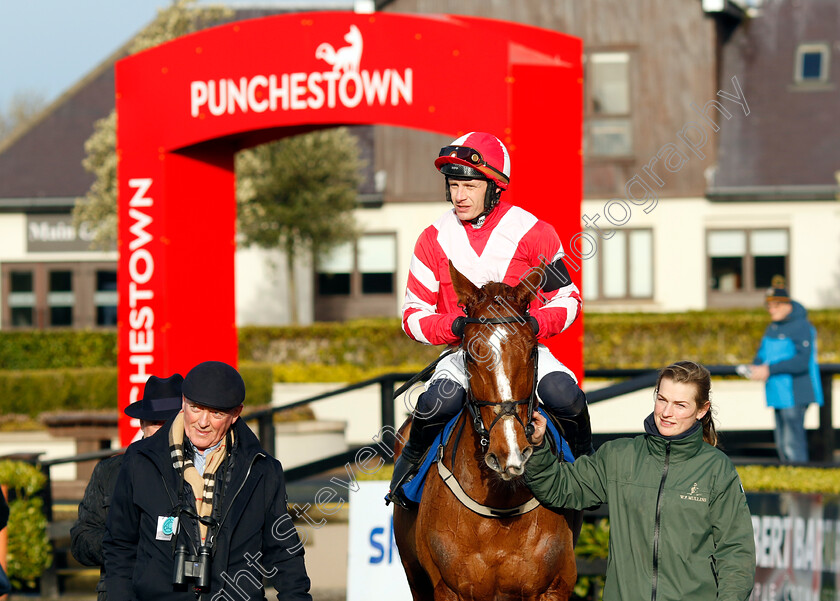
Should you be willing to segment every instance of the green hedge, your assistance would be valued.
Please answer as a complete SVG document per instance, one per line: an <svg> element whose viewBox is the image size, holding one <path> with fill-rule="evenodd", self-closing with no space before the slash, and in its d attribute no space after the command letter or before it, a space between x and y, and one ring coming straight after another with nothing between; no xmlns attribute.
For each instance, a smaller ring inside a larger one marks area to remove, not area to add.
<svg viewBox="0 0 840 601"><path fill-rule="evenodd" d="M98 410L115 409L117 396L117 369L113 367L98 368L8 371L0 371L0 416L26 415L36 419L41 413L51 411ZM239 368L246 385L246 401L249 407L267 405L271 401L273 381L271 365L244 363Z"/></svg>
<svg viewBox="0 0 840 601"><path fill-rule="evenodd" d="M433 360L442 349L413 342L402 332L398 318L381 318L280 327L244 327L239 329L239 357L242 362L273 364L275 381L301 382L310 381L350 381L366 379L390 371L415 371ZM679 358L689 358L708 364L735 364L751 360L768 321L766 311L758 310L703 311L680 313L588 313L584 315L584 365L585 369L659 367ZM116 366L116 334L111 331L52 331L48 332L0 332L0 370L27 370ZM840 310L810 311L810 317L817 329L819 360L826 363L840 362Z"/></svg>
<svg viewBox="0 0 840 601"><path fill-rule="evenodd" d="M817 468L793 466L768 466L747 465L736 467L744 488L747 492L788 492L809 493L840 494L840 468Z"/></svg>
<svg viewBox="0 0 840 601"><path fill-rule="evenodd" d="M99 368L7 371L0 371L0 414L22 414L36 417L43 412L62 410L95 410L112 409L116 407L117 389L117 373L115 367Z"/></svg>
<svg viewBox="0 0 840 601"><path fill-rule="evenodd" d="M768 322L768 316L764 310L744 311L740 310L655 314L592 313L584 316L584 369L660 367L680 358L688 358L707 364L734 364L751 361ZM318 324L308 327L285 327L281 328L251 327L239 329L239 352L241 357L274 364L275 381L353 381L369 378L388 371L415 371L433 360L442 349L410 341L402 331L398 319L371 319L342 323ZM840 362L840 310L811 311L810 316L818 332L819 361L827 363Z"/></svg>
<svg viewBox="0 0 840 601"><path fill-rule="evenodd" d="M592 314L584 316L584 365L586 369L611 368L631 368L663 366L679 358L691 359L707 364L734 364L752 361L762 335L769 321L766 311L733 311L644 314ZM835 310L811 311L809 316L818 333L818 353L820 362L833 363L840 361L840 311Z"/></svg>
<svg viewBox="0 0 840 601"><path fill-rule="evenodd" d="M117 366L117 340L115 331L61 330L7 331L0 332L0 369L7 370L75 368L112 367Z"/></svg>
<svg viewBox="0 0 840 601"><path fill-rule="evenodd" d="M35 581L52 560L52 556L47 531L47 522L43 509L43 501L37 494L45 485L45 476L36 468L22 461L0 461L0 484L8 485L11 499L9 503L7 573L15 589L35 587Z"/></svg>
<svg viewBox="0 0 840 601"><path fill-rule="evenodd" d="M589 313L584 316L584 365L586 369L656 367L666 365L678 358L690 358L708 364L733 364L751 361L769 320L764 310L732 310L677 313ZM408 339L402 331L398 319L371 319L340 323L318 324L307 327L246 327L239 330L239 357L275 364L275 381L306 381L306 369L313 373L321 367L337 367L346 372L327 370L308 381L318 381L332 373L342 376L334 379L347 381L347 371L362 379L382 373L382 367L393 367L393 371L411 370L425 365L435 358L441 349L416 343ZM810 311L810 317L818 332L819 362L840 362L840 310Z"/></svg>
<svg viewBox="0 0 840 601"><path fill-rule="evenodd" d="M282 365L287 363L338 366L348 365L365 368L411 364L427 364L439 354L440 349L411 341L401 330L400 321L395 319L370 319L328 323L316 323L310 326L264 327L244 327L239 329L239 356L255 361Z"/></svg>

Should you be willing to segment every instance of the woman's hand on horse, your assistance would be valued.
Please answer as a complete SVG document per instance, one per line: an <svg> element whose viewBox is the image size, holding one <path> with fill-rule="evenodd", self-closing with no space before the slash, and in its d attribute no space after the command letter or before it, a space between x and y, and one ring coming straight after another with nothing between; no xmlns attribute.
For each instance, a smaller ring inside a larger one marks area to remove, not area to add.
<svg viewBox="0 0 840 601"><path fill-rule="evenodd" d="M538 411L534 411L533 416L533 420L534 432L531 437L530 442L535 446L542 446L547 424L546 418Z"/></svg>

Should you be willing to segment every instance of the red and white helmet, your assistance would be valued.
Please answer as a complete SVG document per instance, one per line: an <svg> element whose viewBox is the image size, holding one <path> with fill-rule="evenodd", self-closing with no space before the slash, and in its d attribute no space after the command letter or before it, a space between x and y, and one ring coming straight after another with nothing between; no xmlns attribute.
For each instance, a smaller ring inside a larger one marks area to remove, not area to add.
<svg viewBox="0 0 840 601"><path fill-rule="evenodd" d="M435 167L446 176L476 179L487 179L494 182L500 190L506 190L509 184L510 168L510 160L508 152L503 143L493 135L482 132L471 132L456 139L448 146L442 148L438 157L435 161Z"/></svg>

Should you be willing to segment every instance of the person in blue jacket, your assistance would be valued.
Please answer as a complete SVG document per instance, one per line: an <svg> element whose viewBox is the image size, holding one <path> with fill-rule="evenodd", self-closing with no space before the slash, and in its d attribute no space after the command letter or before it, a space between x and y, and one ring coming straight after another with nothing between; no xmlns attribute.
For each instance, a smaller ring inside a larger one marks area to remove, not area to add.
<svg viewBox="0 0 840 601"><path fill-rule="evenodd" d="M813 402L822 407L823 397L817 361L816 331L808 319L806 309L799 303L791 299L782 276L774 276L771 287L766 294L766 306L772 320L766 329L757 353L749 370L749 379L764 381L767 405L775 410L775 440L780 461L790 463L808 462L809 458L804 418L807 407Z"/></svg>

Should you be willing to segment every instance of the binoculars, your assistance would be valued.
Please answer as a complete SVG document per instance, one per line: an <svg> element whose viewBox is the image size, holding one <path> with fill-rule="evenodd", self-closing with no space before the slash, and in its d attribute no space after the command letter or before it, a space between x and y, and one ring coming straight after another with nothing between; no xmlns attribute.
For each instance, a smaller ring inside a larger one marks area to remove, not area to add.
<svg viewBox="0 0 840 601"><path fill-rule="evenodd" d="M187 580L194 580L194 589L201 591L206 591L210 589L211 577L211 548L205 545L201 546L198 551L198 555L193 555L189 554L185 545L179 545L175 552L174 559L174 568L173 583L182 585L187 584Z"/></svg>

